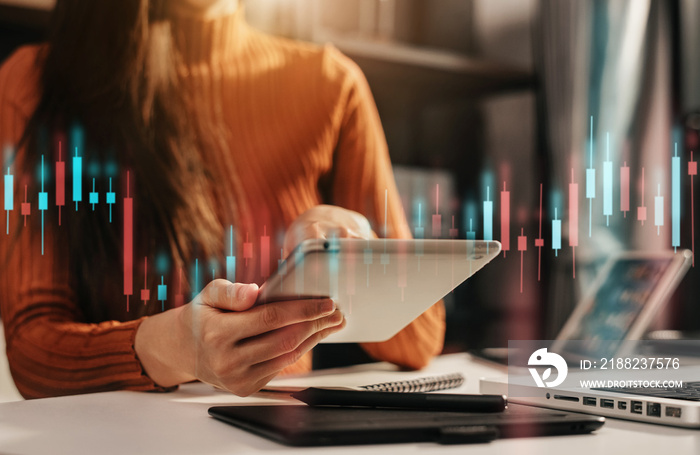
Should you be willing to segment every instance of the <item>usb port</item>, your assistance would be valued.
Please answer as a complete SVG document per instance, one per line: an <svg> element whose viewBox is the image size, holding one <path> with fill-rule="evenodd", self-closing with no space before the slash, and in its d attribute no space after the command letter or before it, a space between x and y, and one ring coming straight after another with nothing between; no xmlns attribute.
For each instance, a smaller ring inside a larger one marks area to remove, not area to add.
<svg viewBox="0 0 700 455"><path fill-rule="evenodd" d="M643 412L643 403L640 401L631 401L631 412L637 414L642 414Z"/></svg>
<svg viewBox="0 0 700 455"><path fill-rule="evenodd" d="M665 411L665 415L668 417L672 417L679 418L681 417L681 408L677 407L673 407L667 406Z"/></svg>
<svg viewBox="0 0 700 455"><path fill-rule="evenodd" d="M618 409L622 410L626 410L627 408L627 402L623 401L618 401Z"/></svg>
<svg viewBox="0 0 700 455"><path fill-rule="evenodd" d="M596 398L592 397L583 397L583 405L590 406L596 406L596 402L597 402Z"/></svg>
<svg viewBox="0 0 700 455"><path fill-rule="evenodd" d="M610 399L605 399L601 398L600 403L600 407L603 408L608 408L613 409L614 407L614 400Z"/></svg>

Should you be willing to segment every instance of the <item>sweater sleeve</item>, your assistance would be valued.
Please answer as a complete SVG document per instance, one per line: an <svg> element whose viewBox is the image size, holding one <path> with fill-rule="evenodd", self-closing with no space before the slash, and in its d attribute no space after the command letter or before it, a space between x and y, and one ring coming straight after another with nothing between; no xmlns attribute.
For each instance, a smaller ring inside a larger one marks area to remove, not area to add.
<svg viewBox="0 0 700 455"><path fill-rule="evenodd" d="M126 322L107 321L97 324L85 323L76 301L75 288L69 270L65 244L59 241L58 226L47 226L43 235L43 254L41 229L29 218L25 224L20 214L25 188L35 173L23 168L22 157L24 150L15 150L36 102L36 47L26 47L16 52L0 67L0 143L3 149L3 174L13 174L13 211L3 211L0 236L0 312L5 330L7 354L11 372L18 389L25 398L34 398L121 389L140 390L159 390L158 386L145 374L134 350L134 337L141 320ZM30 217L36 217L39 213L35 198L30 195Z"/></svg>
<svg viewBox="0 0 700 455"><path fill-rule="evenodd" d="M360 69L350 60L333 50L335 56L348 73L346 88L346 100L333 165L334 169L331 193L331 203L359 212L366 216L377 233L383 237L410 239L411 235L394 179L385 138L377 110L368 84ZM442 351L444 339L445 325L444 304L439 301L393 337L385 342L361 344L362 348L373 358L394 363L401 366L416 369L421 368ZM387 195L387 227L384 233L384 206L385 190Z"/></svg>

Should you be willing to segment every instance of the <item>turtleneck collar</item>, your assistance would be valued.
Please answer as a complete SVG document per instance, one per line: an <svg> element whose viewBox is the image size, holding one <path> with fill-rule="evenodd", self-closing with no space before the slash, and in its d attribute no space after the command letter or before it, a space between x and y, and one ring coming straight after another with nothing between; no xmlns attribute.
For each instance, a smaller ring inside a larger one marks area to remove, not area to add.
<svg viewBox="0 0 700 455"><path fill-rule="evenodd" d="M217 14L199 15L195 13L186 13L178 11L173 12L170 19L173 29L176 45L186 65L219 61L234 57L244 49L249 32L248 26L245 21L244 5L240 4L234 11Z"/></svg>

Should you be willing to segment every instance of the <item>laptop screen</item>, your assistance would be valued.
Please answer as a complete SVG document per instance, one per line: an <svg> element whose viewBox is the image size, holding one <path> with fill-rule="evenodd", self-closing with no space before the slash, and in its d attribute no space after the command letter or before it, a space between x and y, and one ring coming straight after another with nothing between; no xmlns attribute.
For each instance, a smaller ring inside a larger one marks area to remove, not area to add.
<svg viewBox="0 0 700 455"><path fill-rule="evenodd" d="M592 297L593 301L587 308L575 330L567 338L571 340L582 340L575 343L565 343L564 351L590 357L606 357L616 353L620 344L626 337L629 331L660 282L672 262L671 258L621 258L612 265L609 273ZM610 340L621 340L617 344Z"/></svg>

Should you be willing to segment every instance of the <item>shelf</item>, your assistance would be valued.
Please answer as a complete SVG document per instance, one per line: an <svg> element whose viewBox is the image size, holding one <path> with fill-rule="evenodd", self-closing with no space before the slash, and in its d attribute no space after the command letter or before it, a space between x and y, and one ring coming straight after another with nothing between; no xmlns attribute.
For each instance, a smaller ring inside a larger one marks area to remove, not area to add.
<svg viewBox="0 0 700 455"><path fill-rule="evenodd" d="M419 97L432 98L471 98L487 96L513 91L528 90L534 88L534 75L527 70L486 60L473 58L452 52L428 48L424 48L388 42L380 42L356 38L346 38L329 34L318 35L314 36L317 42L331 42L360 66L375 90L401 91L405 93L412 93Z"/></svg>
<svg viewBox="0 0 700 455"><path fill-rule="evenodd" d="M387 42L344 36L326 30L314 32L314 40L318 42L331 42L352 59L361 67L375 92L385 92L392 95L405 96L409 95L416 100L430 100L475 98L534 88L534 75L528 70L438 49L424 48L392 42ZM0 0L0 24L14 28L23 27L30 30L44 31L55 0Z"/></svg>

